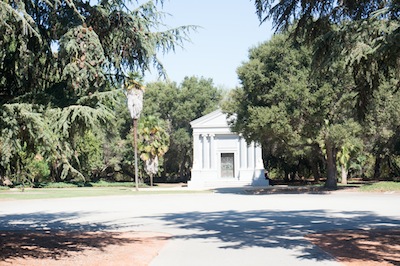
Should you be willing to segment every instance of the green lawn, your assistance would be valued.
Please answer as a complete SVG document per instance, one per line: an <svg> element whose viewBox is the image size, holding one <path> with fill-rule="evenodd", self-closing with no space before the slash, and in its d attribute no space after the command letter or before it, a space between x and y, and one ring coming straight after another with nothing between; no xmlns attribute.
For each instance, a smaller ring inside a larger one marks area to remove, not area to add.
<svg viewBox="0 0 400 266"><path fill-rule="evenodd" d="M166 194L189 193L198 193L202 191L173 190L153 190L149 189L136 191L134 187L129 188L127 187L80 187L78 188L27 188L23 193L20 189L0 190L0 199L15 200L38 199L64 198L77 197L84 197L107 196L130 195L159 194Z"/></svg>
<svg viewBox="0 0 400 266"><path fill-rule="evenodd" d="M9 189L5 187L0 187L0 200L16 200L39 199L64 198L75 197L84 197L107 196L130 195L159 194L195 193L210 193L210 191L196 191L173 189L155 189L158 187L150 188L140 188L138 192L131 183L118 187L115 185L106 184L106 186L100 187L99 184L89 187L68 187L62 184L60 188L55 188L56 185L50 185L45 188L26 188L24 192L19 188ZM359 187L358 191L367 192L386 192L395 191L400 192L400 182L375 182L377 183L364 184Z"/></svg>
<svg viewBox="0 0 400 266"><path fill-rule="evenodd" d="M387 192L396 191L400 192L400 182L391 182L387 181L389 182L379 182L368 184L363 185L360 187L360 191L367 192Z"/></svg>

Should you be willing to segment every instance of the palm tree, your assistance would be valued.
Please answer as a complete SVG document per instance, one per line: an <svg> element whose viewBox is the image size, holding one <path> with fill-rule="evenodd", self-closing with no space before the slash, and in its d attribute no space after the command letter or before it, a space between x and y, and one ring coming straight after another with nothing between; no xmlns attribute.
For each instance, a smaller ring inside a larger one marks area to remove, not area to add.
<svg viewBox="0 0 400 266"><path fill-rule="evenodd" d="M145 169L146 173L150 176L150 183L153 187L153 176L158 173L159 169L158 166L160 158L168 151L170 139L169 135L163 125L162 120L154 116L149 116L144 118L141 122L139 129L140 139L139 145L140 157L145 163Z"/></svg>

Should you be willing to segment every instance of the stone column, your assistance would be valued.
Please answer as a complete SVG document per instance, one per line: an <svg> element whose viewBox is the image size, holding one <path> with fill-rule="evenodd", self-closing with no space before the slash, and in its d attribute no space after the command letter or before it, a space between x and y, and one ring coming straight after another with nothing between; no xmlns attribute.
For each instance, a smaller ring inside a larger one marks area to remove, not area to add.
<svg viewBox="0 0 400 266"><path fill-rule="evenodd" d="M254 168L255 164L254 159L254 142L251 142L248 147L247 152L248 150L248 154L247 167L251 169Z"/></svg>
<svg viewBox="0 0 400 266"><path fill-rule="evenodd" d="M240 136L240 168L245 169L247 168L247 144L244 138L245 137Z"/></svg>
<svg viewBox="0 0 400 266"><path fill-rule="evenodd" d="M209 135L210 137L210 168L213 169L215 168L215 152L216 154L215 147L215 134L211 134Z"/></svg>
<svg viewBox="0 0 400 266"><path fill-rule="evenodd" d="M260 144L256 144L255 148L256 164L256 169L264 169L264 166L262 156L262 149Z"/></svg>
<svg viewBox="0 0 400 266"><path fill-rule="evenodd" d="M199 150L200 150L199 154L200 152L201 169L204 169L205 166L204 155L205 157L204 152L205 147L204 149L205 143L204 138L204 134L200 134L199 136L200 140L199 140L201 144L200 146L201 146Z"/></svg>
<svg viewBox="0 0 400 266"><path fill-rule="evenodd" d="M202 147L200 138L200 134L193 134L193 169L201 169L202 167Z"/></svg>
<svg viewBox="0 0 400 266"><path fill-rule="evenodd" d="M203 164L203 169L209 169L209 163L210 161L209 157L210 153L209 148L209 144L207 138L208 135L206 134L201 135L203 136L203 159L204 157Z"/></svg>

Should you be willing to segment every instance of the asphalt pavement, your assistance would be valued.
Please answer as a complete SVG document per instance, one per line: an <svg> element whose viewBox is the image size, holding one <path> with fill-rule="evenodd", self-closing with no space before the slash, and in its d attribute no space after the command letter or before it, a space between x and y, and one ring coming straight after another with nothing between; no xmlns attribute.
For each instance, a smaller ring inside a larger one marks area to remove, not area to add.
<svg viewBox="0 0 400 266"><path fill-rule="evenodd" d="M60 199L0 201L0 230L94 230L163 232L172 235L171 239L161 250L159 254L152 262L151 266L177 266L216 265L220 266L279 265L340 265L335 259L303 238L306 234L341 229L367 229L400 227L400 193L368 193L338 192L323 194L277 194L255 195L236 188L203 193L158 194Z"/></svg>

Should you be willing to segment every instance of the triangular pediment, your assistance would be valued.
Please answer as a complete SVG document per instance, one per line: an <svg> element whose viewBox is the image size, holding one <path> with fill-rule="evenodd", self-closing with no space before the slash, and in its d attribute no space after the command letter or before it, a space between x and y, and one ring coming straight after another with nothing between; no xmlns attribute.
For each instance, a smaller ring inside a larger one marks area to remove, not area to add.
<svg viewBox="0 0 400 266"><path fill-rule="evenodd" d="M208 128L213 127L217 127L219 128L224 127L228 128L227 116L219 109L199 118L195 120L194 120L190 123L193 129L194 128L202 128L206 127Z"/></svg>

